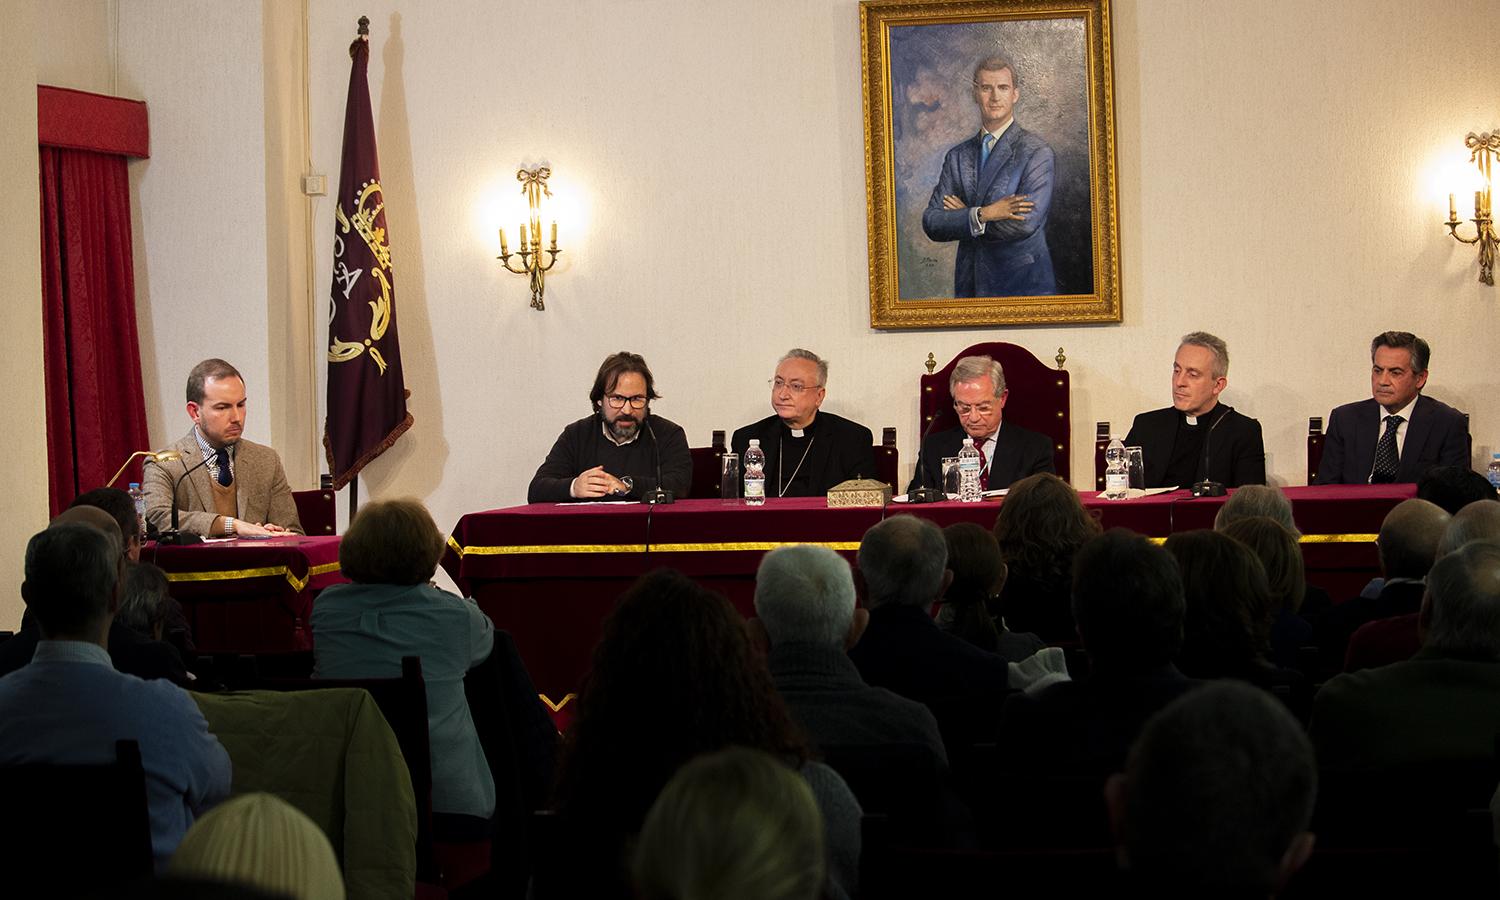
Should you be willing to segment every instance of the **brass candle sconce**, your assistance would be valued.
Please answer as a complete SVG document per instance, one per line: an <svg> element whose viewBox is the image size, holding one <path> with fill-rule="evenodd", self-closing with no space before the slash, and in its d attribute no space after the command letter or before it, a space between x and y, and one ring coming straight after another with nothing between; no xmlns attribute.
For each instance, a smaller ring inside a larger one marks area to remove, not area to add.
<svg viewBox="0 0 1500 900"><path fill-rule="evenodd" d="M1471 161L1477 165L1483 180L1483 187L1475 192L1475 213L1472 222L1476 225L1473 239L1458 235L1457 230L1461 222L1457 214L1454 193L1449 194L1450 208L1448 220L1444 223L1454 238L1462 243L1479 245L1480 282L1491 286L1495 284L1493 273L1495 252L1500 239L1495 230L1492 215L1491 190L1491 164L1495 157L1500 156L1500 131L1479 134L1471 133L1465 138L1465 146L1471 150Z"/></svg>
<svg viewBox="0 0 1500 900"><path fill-rule="evenodd" d="M551 194L547 181L551 174L550 168L544 166L533 170L519 169L516 176L522 184L522 192L527 195L529 210L529 221L521 225L519 231L519 253L511 254L504 227L498 229L501 254L497 257L509 272L529 276L531 291L531 308L544 311L545 273L553 267L559 254L557 221L553 220L550 226L550 247L544 249L542 245L541 200L544 195L550 199ZM519 258L515 266L510 262L513 255Z"/></svg>

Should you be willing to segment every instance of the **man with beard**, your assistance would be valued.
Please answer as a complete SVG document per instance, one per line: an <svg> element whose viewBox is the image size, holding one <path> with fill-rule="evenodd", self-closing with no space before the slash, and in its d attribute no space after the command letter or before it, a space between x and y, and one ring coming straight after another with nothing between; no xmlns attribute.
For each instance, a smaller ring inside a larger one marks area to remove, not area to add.
<svg viewBox="0 0 1500 900"><path fill-rule="evenodd" d="M589 397L595 413L566 426L532 480L528 490L528 502L563 502L606 498L637 499L659 486L677 496L686 496L692 478L692 463L684 430L669 420L651 414L649 402L658 398L651 373L642 356L623 350L606 358L599 369Z"/></svg>

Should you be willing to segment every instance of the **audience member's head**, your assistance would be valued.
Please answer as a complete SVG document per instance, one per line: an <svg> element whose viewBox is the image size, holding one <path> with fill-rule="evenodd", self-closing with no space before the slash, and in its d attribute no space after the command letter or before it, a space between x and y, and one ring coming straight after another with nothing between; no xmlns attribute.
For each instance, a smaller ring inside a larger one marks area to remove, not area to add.
<svg viewBox="0 0 1500 900"><path fill-rule="evenodd" d="M1164 545L1181 569L1186 606L1183 647L1177 663L1184 673L1194 677L1218 677L1238 672L1264 654L1268 643L1271 597L1264 567L1247 546L1224 534L1204 529L1171 534Z"/></svg>
<svg viewBox="0 0 1500 900"><path fill-rule="evenodd" d="M1500 544L1500 503L1486 503L1470 503L1455 513L1445 529L1437 551L1439 558L1472 541L1483 541Z"/></svg>
<svg viewBox="0 0 1500 900"><path fill-rule="evenodd" d="M929 606L941 597L951 576L947 569L947 547L941 530L931 521L911 515L895 515L870 528L863 536L857 559L868 590L867 605L873 610L883 606Z"/></svg>
<svg viewBox="0 0 1500 900"><path fill-rule="evenodd" d="M431 580L444 551L445 539L427 510L418 500L408 498L371 502L360 508L339 545L339 562L343 574L355 583L372 584L417 585Z"/></svg>
<svg viewBox="0 0 1500 900"><path fill-rule="evenodd" d="M1113 776L1106 791L1121 850L1121 861L1139 880L1141 887L1156 896L1211 897L1268 897L1278 892L1310 855L1314 837L1308 832L1318 777L1313 749L1301 726L1283 705L1265 692L1227 680L1200 687L1171 702L1148 722L1131 751L1124 774Z"/></svg>
<svg viewBox="0 0 1500 900"><path fill-rule="evenodd" d="M1245 485L1235 490L1220 509L1214 520L1214 530L1222 531L1234 521L1252 517L1264 517L1272 519L1292 534L1294 538L1301 536L1294 522L1291 502L1278 487L1264 485Z"/></svg>
<svg viewBox="0 0 1500 900"><path fill-rule="evenodd" d="M1387 514L1381 525L1377 542L1382 571L1387 579L1396 578L1420 579L1426 576L1437 556L1437 548L1450 519L1449 514L1431 502L1415 498L1402 501Z"/></svg>
<svg viewBox="0 0 1500 900"><path fill-rule="evenodd" d="M1071 640L1075 629L1067 602L1075 555L1079 548L1102 532L1098 521L1083 507L1075 490L1063 480L1049 473L1036 473L1011 485L992 530L1009 571L1003 610L1007 625L1016 631L1033 632L1050 641Z"/></svg>
<svg viewBox="0 0 1500 900"><path fill-rule="evenodd" d="M640 900L816 900L823 890L825 862L822 818L808 783L783 762L762 751L733 747L688 761L665 786L645 818L633 860L634 880Z"/></svg>
<svg viewBox="0 0 1500 900"><path fill-rule="evenodd" d="M952 573L952 580L943 598L945 605L952 610L951 632L988 652L996 652L999 642L999 630L987 604L997 602L1007 574L1007 567L1001 558L998 544L990 531L975 523L963 522L942 529L947 548L947 567Z"/></svg>
<svg viewBox="0 0 1500 900"><path fill-rule="evenodd" d="M274 795L251 792L225 801L197 820L187 832L168 865L171 875L243 884L299 900L341 900L346 895L337 857L321 828L302 812Z"/></svg>
<svg viewBox="0 0 1500 900"><path fill-rule="evenodd" d="M119 527L123 547L131 560L138 560L140 552L140 530L141 524L135 510L134 501L127 492L114 487L100 487L76 496L69 508L84 506L94 507L103 510L111 516Z"/></svg>
<svg viewBox="0 0 1500 900"><path fill-rule="evenodd" d="M1500 545L1484 541L1474 541L1438 559L1429 573L1420 618L1425 648L1446 657L1500 663Z"/></svg>
<svg viewBox="0 0 1500 900"><path fill-rule="evenodd" d="M1271 615L1273 619L1283 609L1295 614L1300 609L1306 590L1304 559L1296 536L1274 519L1262 516L1237 518L1217 531L1246 545L1260 561L1265 571L1271 595Z"/></svg>
<svg viewBox="0 0 1500 900"><path fill-rule="evenodd" d="M605 854L597 858L615 859L626 836L635 832L660 789L686 760L733 744L757 748L796 762L806 758L806 745L773 685L763 657L754 651L742 617L721 594L707 590L673 570L660 570L643 577L625 594L605 621L578 703L577 715L563 748L556 802L574 838L589 845L578 852Z"/></svg>
<svg viewBox="0 0 1500 900"><path fill-rule="evenodd" d="M812 545L793 545L772 550L764 556L757 572L754 599L755 613L772 646L791 643L804 643L841 647L852 646L868 617L864 610L857 610L852 572L846 560L831 549Z"/></svg>
<svg viewBox="0 0 1500 900"><path fill-rule="evenodd" d="M54 521L53 525L30 538L25 557L22 595L28 609L37 621L42 638L49 640L79 640L104 644L110 621L117 607L121 560L121 546L111 519L107 529L77 521Z"/></svg>
<svg viewBox="0 0 1500 900"><path fill-rule="evenodd" d="M1451 515L1457 514L1462 508L1475 501L1500 499L1486 477L1465 466L1439 466L1428 469L1418 482L1416 498L1430 501Z"/></svg>
<svg viewBox="0 0 1500 900"><path fill-rule="evenodd" d="M128 565L118 613L115 618L123 626L141 635L157 640L161 639L169 607L169 583L166 573L160 568L150 563L135 562Z"/></svg>
<svg viewBox="0 0 1500 900"><path fill-rule="evenodd" d="M1138 670L1166 666L1177 656L1183 641L1184 600L1181 576L1171 556L1144 537L1123 529L1112 529L1084 545L1076 554L1071 604L1079 635L1095 669Z"/></svg>

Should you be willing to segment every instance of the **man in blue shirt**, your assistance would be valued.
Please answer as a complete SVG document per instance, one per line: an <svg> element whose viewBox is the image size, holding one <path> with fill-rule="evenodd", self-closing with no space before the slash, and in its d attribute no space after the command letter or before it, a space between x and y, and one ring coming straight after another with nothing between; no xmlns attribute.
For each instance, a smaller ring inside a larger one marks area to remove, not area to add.
<svg viewBox="0 0 1500 900"><path fill-rule="evenodd" d="M138 741L145 771L153 850L158 868L168 860L196 816L229 794L231 782L230 760L187 692L164 680L147 681L114 670L106 647L110 626L118 606L123 557L118 535L83 524L64 521L32 537L27 547L22 596L41 629L41 639L29 664L0 679L0 766L36 763L87 765L113 762L116 740Z"/></svg>

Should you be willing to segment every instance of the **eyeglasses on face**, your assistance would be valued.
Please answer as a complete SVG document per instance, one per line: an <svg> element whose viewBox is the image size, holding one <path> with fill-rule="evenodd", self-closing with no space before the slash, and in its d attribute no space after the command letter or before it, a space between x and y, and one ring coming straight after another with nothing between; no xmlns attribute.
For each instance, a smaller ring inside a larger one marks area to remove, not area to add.
<svg viewBox="0 0 1500 900"><path fill-rule="evenodd" d="M794 395L800 395L809 390L814 390L822 386L818 385L807 385L800 381L787 381L780 378L773 378L767 382L773 389L773 391L779 392L784 389L788 390Z"/></svg>
<svg viewBox="0 0 1500 900"><path fill-rule="evenodd" d="M954 408L960 417L966 417L972 412L982 416L987 416L991 414L995 407L993 403L984 403L973 405L954 401Z"/></svg>
<svg viewBox="0 0 1500 900"><path fill-rule="evenodd" d="M607 394L605 398L609 406L614 409L622 409L628 403L631 408L636 409L642 409L646 405L648 398L643 395L635 395L627 397L616 394Z"/></svg>

